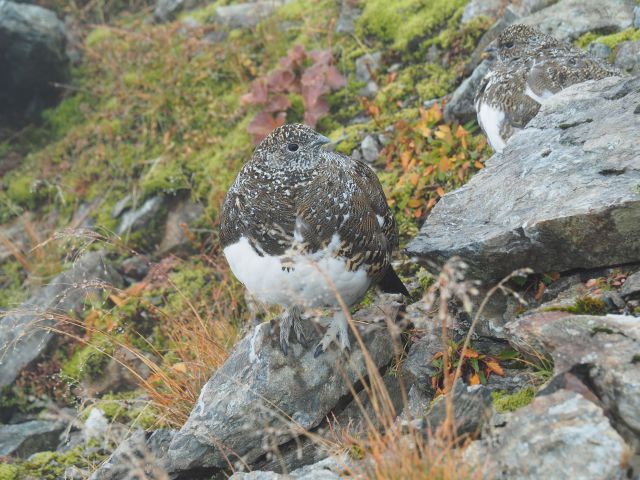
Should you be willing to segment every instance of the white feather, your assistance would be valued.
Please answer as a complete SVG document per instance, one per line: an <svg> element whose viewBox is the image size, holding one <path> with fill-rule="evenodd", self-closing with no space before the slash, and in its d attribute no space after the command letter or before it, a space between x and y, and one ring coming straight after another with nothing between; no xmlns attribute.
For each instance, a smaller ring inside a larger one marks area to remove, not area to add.
<svg viewBox="0 0 640 480"><path fill-rule="evenodd" d="M529 83L527 81L525 88L525 94L532 99L537 102L541 104L545 103L547 99L554 95L554 93L546 89L541 95L535 93L530 87Z"/></svg>
<svg viewBox="0 0 640 480"><path fill-rule="evenodd" d="M346 267L346 259L331 255L340 244L340 238L336 233L327 248L310 255L295 255L292 259L293 270L289 271L283 270L280 257L267 255L259 256L244 236L236 243L228 246L224 249L224 253L234 274L246 287L251 293L264 302L289 306L296 304L308 307L339 307L336 290L347 305L352 305L360 300L366 292L371 282L365 270L348 271Z"/></svg>
<svg viewBox="0 0 640 480"><path fill-rule="evenodd" d="M495 152L502 152L506 143L500 133L501 127L505 119L505 113L499 109L495 108L484 102L480 102L478 112L478 120L487 137L490 144Z"/></svg>

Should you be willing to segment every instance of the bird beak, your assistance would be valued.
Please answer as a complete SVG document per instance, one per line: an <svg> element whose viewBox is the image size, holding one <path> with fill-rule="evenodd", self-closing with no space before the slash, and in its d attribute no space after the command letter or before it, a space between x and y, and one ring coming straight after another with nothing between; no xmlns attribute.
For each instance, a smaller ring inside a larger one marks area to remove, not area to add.
<svg viewBox="0 0 640 480"><path fill-rule="evenodd" d="M332 141L327 137L322 135L318 135L313 143L313 147L326 145L327 144L332 143Z"/></svg>
<svg viewBox="0 0 640 480"><path fill-rule="evenodd" d="M481 55L482 60L492 59L494 58L497 51L496 45L490 44L491 45L487 46Z"/></svg>

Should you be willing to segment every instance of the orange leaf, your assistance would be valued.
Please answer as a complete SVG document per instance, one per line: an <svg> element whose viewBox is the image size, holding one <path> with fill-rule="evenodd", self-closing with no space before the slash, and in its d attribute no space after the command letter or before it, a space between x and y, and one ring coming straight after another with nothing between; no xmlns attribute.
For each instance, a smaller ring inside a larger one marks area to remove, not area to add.
<svg viewBox="0 0 640 480"><path fill-rule="evenodd" d="M544 282L539 282L539 284L536 292L534 297L536 301L540 301L546 289L546 284L545 286Z"/></svg>
<svg viewBox="0 0 640 480"><path fill-rule="evenodd" d="M409 179L410 183L415 187L417 186L419 179L419 175L415 172L414 172L410 175Z"/></svg>
<svg viewBox="0 0 640 480"><path fill-rule="evenodd" d="M483 163L479 161L475 161L474 164L474 166L478 169L480 169L484 168L484 164Z"/></svg>
<svg viewBox="0 0 640 480"><path fill-rule="evenodd" d="M438 197L443 197L445 194L445 192L443 188L439 186L438 188L437 186L436 193L440 196Z"/></svg>
<svg viewBox="0 0 640 480"><path fill-rule="evenodd" d="M485 363L488 369L493 372L500 376L504 376L504 371L503 369L497 361L493 360L485 360Z"/></svg>
<svg viewBox="0 0 640 480"><path fill-rule="evenodd" d="M407 203L407 205L411 208L417 208L421 206L422 205L422 201L420 199L412 198Z"/></svg>
<svg viewBox="0 0 640 480"><path fill-rule="evenodd" d="M430 165L426 167L423 173L423 176L427 177L433 173L435 169L433 165Z"/></svg>
<svg viewBox="0 0 640 480"><path fill-rule="evenodd" d="M443 173L451 169L452 165L451 159L447 156L443 156L440 160L438 164L438 168L439 172Z"/></svg>
<svg viewBox="0 0 640 480"><path fill-rule="evenodd" d="M479 375L477 373L473 373L473 374L469 376L469 384L472 385L480 385L481 382L480 381Z"/></svg>
<svg viewBox="0 0 640 480"><path fill-rule="evenodd" d="M187 373L188 369L187 364L183 362L179 362L171 366L171 369L179 373Z"/></svg>
<svg viewBox="0 0 640 480"><path fill-rule="evenodd" d="M116 306L121 307L126 301L126 300L117 295L113 294L112 294L108 296L110 297L109 298Z"/></svg>
<svg viewBox="0 0 640 480"><path fill-rule="evenodd" d="M432 361L440 358L443 357L444 353L445 352L440 351L440 352L435 353L432 358Z"/></svg>
<svg viewBox="0 0 640 480"><path fill-rule="evenodd" d="M435 205L437 201L435 198L430 198L428 202L426 207L428 210L432 209Z"/></svg>
<svg viewBox="0 0 640 480"><path fill-rule="evenodd" d="M414 210L414 217L416 218L420 218L422 215L422 208L417 208L419 209Z"/></svg>
<svg viewBox="0 0 640 480"><path fill-rule="evenodd" d="M474 358L478 358L479 354L474 350L470 348L466 348L462 356L460 357Z"/></svg>
<svg viewBox="0 0 640 480"><path fill-rule="evenodd" d="M400 155L401 164L403 171L407 171L410 159L411 159L411 155L412 155L410 151L405 151Z"/></svg>
<svg viewBox="0 0 640 480"><path fill-rule="evenodd" d="M145 289L147 285L146 282L139 282L132 285L123 292L129 296L134 297L138 297Z"/></svg>

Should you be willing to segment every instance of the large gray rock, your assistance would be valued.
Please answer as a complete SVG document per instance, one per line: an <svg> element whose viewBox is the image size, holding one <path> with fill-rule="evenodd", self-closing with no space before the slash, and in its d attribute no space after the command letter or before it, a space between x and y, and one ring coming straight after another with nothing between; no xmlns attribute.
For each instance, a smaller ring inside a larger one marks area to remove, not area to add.
<svg viewBox="0 0 640 480"><path fill-rule="evenodd" d="M243 472L239 472L232 475L229 480L286 480L290 479L303 480L339 480L341 477L340 473L348 462L346 458L339 461L333 458L326 458L316 463L294 470L288 474L280 474L269 471L255 471L247 473Z"/></svg>
<svg viewBox="0 0 640 480"><path fill-rule="evenodd" d="M629 41L619 44L616 49L615 60L614 64L619 68L629 72L635 75L640 73L640 40Z"/></svg>
<svg viewBox="0 0 640 480"><path fill-rule="evenodd" d="M541 355L553 358L555 376L561 376L567 373L572 374L571 383L580 382L591 391L595 401L602 406L620 434L640 452L640 369L637 356L640 349L640 321L637 317L612 315L606 316L577 316L561 312L546 312L525 316L507 324L505 328L510 343L520 351L534 358ZM566 379L561 378L562 384L567 383Z"/></svg>
<svg viewBox="0 0 640 480"><path fill-rule="evenodd" d="M238 28L250 28L255 26L261 21L272 14L275 9L291 0L266 0L249 3L243 3L219 7L216 11L215 18L215 22L223 25L231 29Z"/></svg>
<svg viewBox="0 0 640 480"><path fill-rule="evenodd" d="M91 252L80 258L71 269L59 275L48 285L39 289L14 312L10 312L0 320L0 387L12 384L22 369L27 367L45 353L56 336L48 329L56 324L56 320L52 314L63 315L80 314L88 295L97 295L110 285L119 286L122 279L106 260L102 252Z"/></svg>
<svg viewBox="0 0 640 480"><path fill-rule="evenodd" d="M435 207L416 238L408 244L407 253L440 263L453 256L460 256L470 264L472 277L483 279L500 278L518 268L531 267L537 272L561 271L637 262L640 258L640 145L637 138L640 127L640 78L610 78L572 86L549 99L529 125L510 139L504 151L488 160L486 167L461 188L446 195Z"/></svg>
<svg viewBox="0 0 640 480"><path fill-rule="evenodd" d="M559 39L571 41L575 40L585 33L593 31L613 33L631 27L633 19L634 0L561 0L552 5L523 18L518 22L537 27L544 32L552 35Z"/></svg>
<svg viewBox="0 0 640 480"><path fill-rule="evenodd" d="M475 95L479 85L482 80L489 71L494 61L488 59L483 61L476 67L471 75L463 81L457 89L453 93L450 99L445 106L444 111L445 119L450 121L456 119L463 123L476 119L476 112L474 102Z"/></svg>
<svg viewBox="0 0 640 480"><path fill-rule="evenodd" d="M305 349L296 343L291 344L288 356L284 356L279 348L277 332L269 322L258 326L238 344L229 358L203 388L197 403L188 420L172 441L167 454L169 471L186 475L195 470L206 469L213 471L225 469L240 458L243 464L250 465L276 447L303 435L304 431L318 426L350 393L348 384L355 385L360 377L367 375L363 354L357 342L352 341L353 350L348 357L333 349L314 359L313 347ZM394 356L392 339L383 323L385 318L395 320L399 311L399 304L385 305L387 312L378 307L359 312L355 317L367 324L361 328L361 335L377 369L389 364ZM320 338L310 325L306 325L312 345Z"/></svg>
<svg viewBox="0 0 640 480"><path fill-rule="evenodd" d="M55 450L58 445L60 435L65 427L64 423L41 420L35 420L24 423L7 425L0 425L0 456L10 456L27 457L32 454L40 451Z"/></svg>
<svg viewBox="0 0 640 480"><path fill-rule="evenodd" d="M474 464L483 465L483 478L500 479L539 479L558 480L572 478L584 480L612 480L625 478L624 469L628 459L628 449L620 435L614 430L600 408L577 393L564 390L560 390L551 395L536 398L531 404L505 416L506 424L480 440L471 443L464 455Z"/></svg>
<svg viewBox="0 0 640 480"><path fill-rule="evenodd" d="M0 73L0 116L5 115L10 118L31 116L43 108L55 102L60 92L52 83L65 82L69 79L69 62L66 52L66 38L64 26L53 12L35 5L30 5L0 0Z"/></svg>

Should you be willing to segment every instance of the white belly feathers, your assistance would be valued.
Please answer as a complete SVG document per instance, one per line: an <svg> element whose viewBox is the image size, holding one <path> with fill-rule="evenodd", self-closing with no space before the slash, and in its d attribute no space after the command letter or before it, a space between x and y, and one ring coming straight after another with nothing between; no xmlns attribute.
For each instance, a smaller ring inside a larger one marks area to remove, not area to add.
<svg viewBox="0 0 640 480"><path fill-rule="evenodd" d="M347 305L352 305L360 300L366 292L371 282L365 270L361 268L355 271L347 271L345 258L333 257L332 253L340 242L336 233L327 248L309 255L297 255L292 257L293 267L290 271L283 270L280 257L267 255L261 256L252 248L248 240L244 237L234 244L227 246L223 251L234 274L246 287L254 295L262 301L288 306L296 304L308 307L330 307L339 305L336 295L336 289Z"/></svg>
<svg viewBox="0 0 640 480"><path fill-rule="evenodd" d="M500 152L504 149L506 142L503 138L501 132L502 126L505 119L505 113L497 108L493 107L484 102L479 104L478 119L480 124L488 138L490 144L494 151Z"/></svg>

